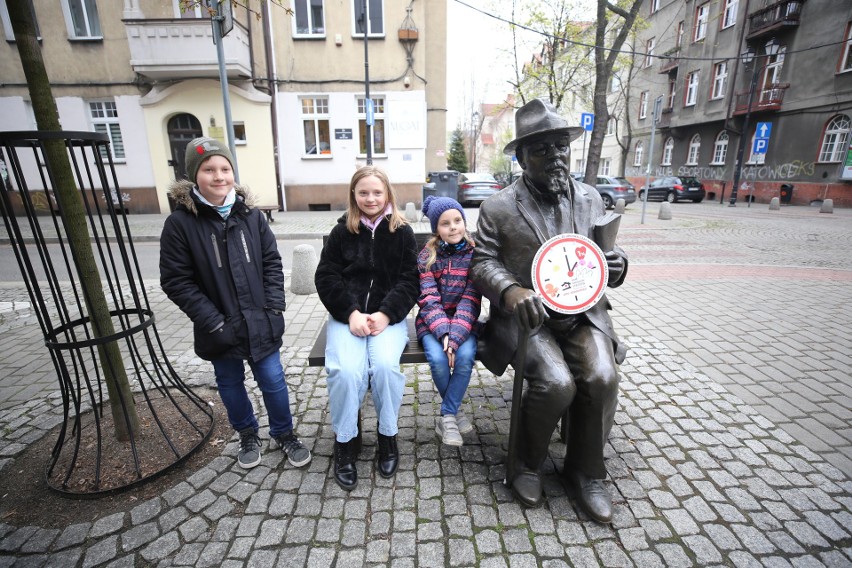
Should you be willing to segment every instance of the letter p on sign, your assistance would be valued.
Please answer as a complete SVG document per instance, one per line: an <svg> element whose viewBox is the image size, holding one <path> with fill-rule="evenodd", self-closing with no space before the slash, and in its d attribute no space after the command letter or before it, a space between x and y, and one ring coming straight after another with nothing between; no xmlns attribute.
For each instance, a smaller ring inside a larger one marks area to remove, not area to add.
<svg viewBox="0 0 852 568"><path fill-rule="evenodd" d="M581 113L581 126L587 131L592 131L594 126L594 114L590 113Z"/></svg>

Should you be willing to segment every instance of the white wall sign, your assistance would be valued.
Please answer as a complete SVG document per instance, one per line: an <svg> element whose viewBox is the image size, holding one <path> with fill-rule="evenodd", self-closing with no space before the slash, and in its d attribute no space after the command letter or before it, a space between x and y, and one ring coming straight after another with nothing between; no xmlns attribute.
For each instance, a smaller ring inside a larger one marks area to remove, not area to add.
<svg viewBox="0 0 852 568"><path fill-rule="evenodd" d="M407 148L426 148L426 110L425 101L389 101L389 112L386 121L388 129L388 144L390 148L398 149Z"/></svg>

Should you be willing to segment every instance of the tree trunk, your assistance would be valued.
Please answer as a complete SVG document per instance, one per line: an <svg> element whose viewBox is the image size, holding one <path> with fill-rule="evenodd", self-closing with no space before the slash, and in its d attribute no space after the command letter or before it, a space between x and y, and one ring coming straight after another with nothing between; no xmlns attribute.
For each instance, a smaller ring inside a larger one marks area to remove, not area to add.
<svg viewBox="0 0 852 568"><path fill-rule="evenodd" d="M84 297L95 337L107 337L115 333L106 298L103 292L100 276L91 245L82 198L76 187L66 147L63 139L45 141L45 159L52 176L54 193L58 204L79 279L84 291ZM29 1L6 2L39 130L44 131L61 131L58 112L46 72L40 46L37 39ZM117 440L130 440L130 433L138 432L138 421L133 398L118 343L114 341L97 347L108 392Z"/></svg>

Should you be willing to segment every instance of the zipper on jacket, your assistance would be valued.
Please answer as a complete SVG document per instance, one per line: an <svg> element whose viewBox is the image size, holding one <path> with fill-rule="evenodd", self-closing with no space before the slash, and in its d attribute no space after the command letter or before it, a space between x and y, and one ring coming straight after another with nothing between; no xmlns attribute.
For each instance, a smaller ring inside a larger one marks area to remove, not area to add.
<svg viewBox="0 0 852 568"><path fill-rule="evenodd" d="M371 239L370 260L371 270L374 266L374 256L375 234L375 229L370 233L372 234ZM369 308L369 299L374 278L371 279L365 299L364 312L365 314Z"/></svg>
<svg viewBox="0 0 852 568"><path fill-rule="evenodd" d="M245 231L241 230L240 233L241 240L243 248L247 263L251 263L251 260L244 232Z"/></svg>
<svg viewBox="0 0 852 568"><path fill-rule="evenodd" d="M217 263L217 268L222 268L222 262L218 245L217 240L215 233L211 233L211 237L212 243L213 248Z"/></svg>

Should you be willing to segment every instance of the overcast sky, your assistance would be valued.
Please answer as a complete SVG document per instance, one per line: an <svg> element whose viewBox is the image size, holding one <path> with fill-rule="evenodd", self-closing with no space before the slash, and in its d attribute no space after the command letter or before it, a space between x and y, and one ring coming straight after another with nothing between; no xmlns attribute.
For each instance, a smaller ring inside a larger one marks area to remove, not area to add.
<svg viewBox="0 0 852 568"><path fill-rule="evenodd" d="M448 0L448 41L447 63L448 103L447 129L451 132L458 125L465 126L470 123L470 114L479 103L501 103L512 90L509 81L514 81L515 71L511 60L512 34L508 24L489 15L496 14L506 20L511 20L512 0ZM518 48L521 64L529 59L540 43L541 37L521 29L518 33ZM596 0L571 0L572 7L594 19ZM534 0L514 0L518 6L530 5ZM518 21L523 21L522 16L518 16Z"/></svg>

